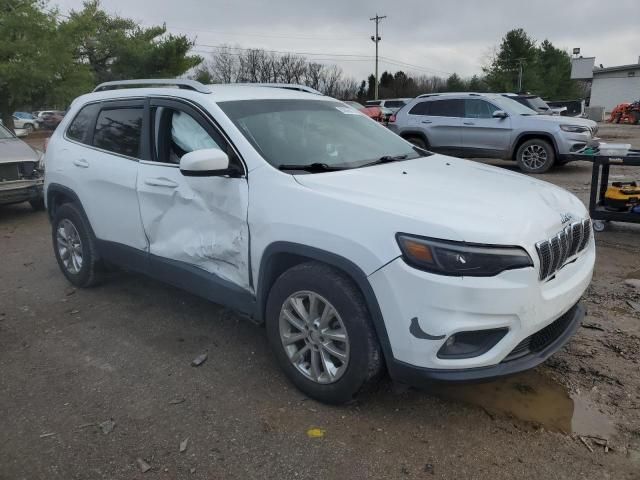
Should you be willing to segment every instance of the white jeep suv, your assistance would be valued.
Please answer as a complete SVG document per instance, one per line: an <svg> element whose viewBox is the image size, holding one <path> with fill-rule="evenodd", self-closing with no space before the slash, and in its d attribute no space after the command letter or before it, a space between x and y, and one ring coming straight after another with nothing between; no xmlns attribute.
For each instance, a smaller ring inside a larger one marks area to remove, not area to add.
<svg viewBox="0 0 640 480"><path fill-rule="evenodd" d="M565 344L576 330L585 312L578 303L592 276L595 252L587 210L575 196L553 185L501 169L431 153L414 146L343 103L321 95L271 86L204 86L194 81L126 81L99 86L96 92L78 98L51 139L46 154L46 196L55 255L65 277L81 288L98 282L105 265L118 265L162 280L229 307L263 324L278 362L293 383L311 397L334 404L347 401L385 370L397 381L417 385L434 380L465 381L504 375L536 366Z"/></svg>

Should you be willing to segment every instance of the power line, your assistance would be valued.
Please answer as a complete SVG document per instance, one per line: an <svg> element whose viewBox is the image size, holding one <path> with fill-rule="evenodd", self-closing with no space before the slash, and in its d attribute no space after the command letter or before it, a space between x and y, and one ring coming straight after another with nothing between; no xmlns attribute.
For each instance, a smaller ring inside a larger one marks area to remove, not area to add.
<svg viewBox="0 0 640 480"><path fill-rule="evenodd" d="M196 43L195 46L219 49L241 50L243 51L260 50L268 53L291 54L299 55L320 56L343 57L355 57L371 59L375 57L371 55L353 54L329 53L325 52L300 52L294 51L274 50L270 50L262 48L251 48L234 46L224 45L215 45Z"/></svg>

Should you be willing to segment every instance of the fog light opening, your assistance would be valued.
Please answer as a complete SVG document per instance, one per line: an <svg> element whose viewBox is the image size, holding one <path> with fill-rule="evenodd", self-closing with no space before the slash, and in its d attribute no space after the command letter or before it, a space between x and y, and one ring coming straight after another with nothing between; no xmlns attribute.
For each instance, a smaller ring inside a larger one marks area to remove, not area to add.
<svg viewBox="0 0 640 480"><path fill-rule="evenodd" d="M474 331L459 332L448 337L437 353L437 357L443 359L461 359L477 357L487 352L495 346L508 332L508 328L493 329Z"/></svg>

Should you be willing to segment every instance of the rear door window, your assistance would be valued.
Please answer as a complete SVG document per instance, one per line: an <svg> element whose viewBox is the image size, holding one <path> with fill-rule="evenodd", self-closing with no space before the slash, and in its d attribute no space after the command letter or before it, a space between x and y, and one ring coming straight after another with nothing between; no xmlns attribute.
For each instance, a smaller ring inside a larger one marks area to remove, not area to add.
<svg viewBox="0 0 640 480"><path fill-rule="evenodd" d="M445 100L435 100L430 102L429 113L430 116L450 117L462 117L464 110L464 100L460 99L449 99Z"/></svg>
<svg viewBox="0 0 640 480"><path fill-rule="evenodd" d="M93 145L98 148L121 155L140 159L141 136L143 116L143 108L139 108L123 108L103 109L98 116L93 137Z"/></svg>

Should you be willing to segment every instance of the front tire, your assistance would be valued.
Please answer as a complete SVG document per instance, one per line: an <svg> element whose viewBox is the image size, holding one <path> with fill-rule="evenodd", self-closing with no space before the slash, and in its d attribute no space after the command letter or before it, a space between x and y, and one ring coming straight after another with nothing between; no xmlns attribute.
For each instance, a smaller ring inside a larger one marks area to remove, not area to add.
<svg viewBox="0 0 640 480"><path fill-rule="evenodd" d="M269 341L277 361L289 379L297 388L310 397L327 404L341 404L351 401L365 385L374 381L382 371L382 354L364 299L360 291L348 277L325 264L311 262L298 265L285 272L276 281L269 294L266 310L266 328Z"/></svg>
<svg viewBox="0 0 640 480"><path fill-rule="evenodd" d="M525 142L518 148L516 155L516 160L520 169L525 173L538 174L546 173L555 163L555 151L553 147L548 141L541 139L533 139Z"/></svg>
<svg viewBox="0 0 640 480"><path fill-rule="evenodd" d="M99 283L102 278L103 268L90 228L81 211L74 204L66 203L56 209L55 216L52 223L52 236L53 246L57 262L64 275L75 287L90 287Z"/></svg>

